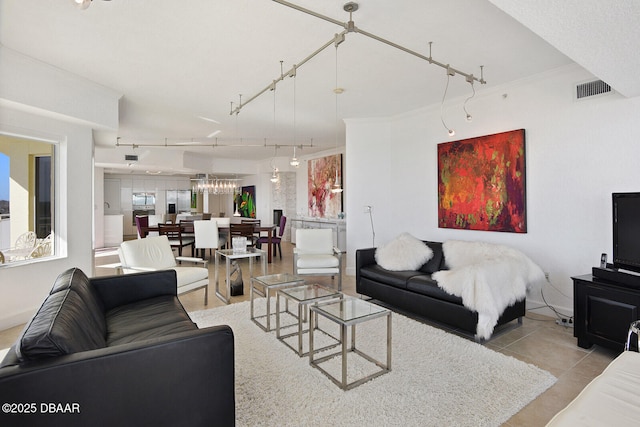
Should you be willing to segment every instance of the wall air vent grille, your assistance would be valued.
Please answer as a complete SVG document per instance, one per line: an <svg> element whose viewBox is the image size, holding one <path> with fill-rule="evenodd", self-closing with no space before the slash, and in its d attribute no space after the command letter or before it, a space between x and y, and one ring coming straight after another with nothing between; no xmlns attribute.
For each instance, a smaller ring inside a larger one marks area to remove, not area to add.
<svg viewBox="0 0 640 427"><path fill-rule="evenodd" d="M125 161L138 161L138 155L126 155L125 153Z"/></svg>
<svg viewBox="0 0 640 427"><path fill-rule="evenodd" d="M606 94L612 92L611 86L601 80L596 80L576 85L576 99L581 99L598 95Z"/></svg>

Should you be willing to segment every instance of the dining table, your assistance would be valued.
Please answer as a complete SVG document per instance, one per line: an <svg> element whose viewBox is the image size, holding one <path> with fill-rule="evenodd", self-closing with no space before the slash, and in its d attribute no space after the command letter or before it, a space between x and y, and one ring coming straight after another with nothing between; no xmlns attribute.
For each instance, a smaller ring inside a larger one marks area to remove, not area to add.
<svg viewBox="0 0 640 427"><path fill-rule="evenodd" d="M254 227L254 232L260 234L264 233L268 233L268 246L269 250L265 251L267 252L268 263L272 263L272 250L271 252L272 239L275 235L277 225L274 224L270 225L259 225L255 224ZM142 231L146 231L147 236L149 232L159 232L159 226L148 226L146 227L142 227ZM193 224L180 224L183 231L187 233L193 232ZM229 227L222 226L218 226L219 232L228 235L229 231Z"/></svg>

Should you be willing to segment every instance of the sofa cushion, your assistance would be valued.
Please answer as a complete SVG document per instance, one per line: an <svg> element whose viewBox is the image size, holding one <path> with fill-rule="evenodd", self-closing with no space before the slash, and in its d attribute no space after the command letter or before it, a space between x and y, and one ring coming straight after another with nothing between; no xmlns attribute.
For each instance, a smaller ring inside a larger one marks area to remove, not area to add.
<svg viewBox="0 0 640 427"><path fill-rule="evenodd" d="M387 270L376 264L375 265L371 265L361 268L360 273L361 277L367 278L374 281L383 283L383 284L404 289L407 287L407 280L414 276L422 274L421 272L412 270L402 271L393 271Z"/></svg>
<svg viewBox="0 0 640 427"><path fill-rule="evenodd" d="M24 330L16 344L16 353L21 361L58 356L105 347L106 343L105 338L106 327L104 321L99 322L99 302L94 300L86 286L91 286L86 276L76 269L67 271L59 276L51 292Z"/></svg>
<svg viewBox="0 0 640 427"><path fill-rule="evenodd" d="M443 262L444 256L442 243L438 242L424 241L424 243L433 251L433 256L425 263L420 267L420 271L425 273L430 274L443 269L445 263Z"/></svg>
<svg viewBox="0 0 640 427"><path fill-rule="evenodd" d="M139 301L114 308L106 313L107 331L107 345L110 346L164 336L173 333L197 329L197 326L193 323L176 296L165 295Z"/></svg>
<svg viewBox="0 0 640 427"><path fill-rule="evenodd" d="M421 274L409 278L407 282L407 289L414 292L441 300L451 302L462 306L462 299L459 297L448 293L438 286L437 282L429 275Z"/></svg>
<svg viewBox="0 0 640 427"><path fill-rule="evenodd" d="M77 294L86 306L93 322L92 327L96 328L101 331L101 335L105 337L106 331L106 325L104 317L104 305L97 291L92 285L89 279L83 271L78 268L71 268L58 276L50 292L52 294L69 289Z"/></svg>
<svg viewBox="0 0 640 427"><path fill-rule="evenodd" d="M377 263L385 269L394 271L417 270L433 256L433 251L421 241L407 233L402 233L394 239L376 250L375 257Z"/></svg>

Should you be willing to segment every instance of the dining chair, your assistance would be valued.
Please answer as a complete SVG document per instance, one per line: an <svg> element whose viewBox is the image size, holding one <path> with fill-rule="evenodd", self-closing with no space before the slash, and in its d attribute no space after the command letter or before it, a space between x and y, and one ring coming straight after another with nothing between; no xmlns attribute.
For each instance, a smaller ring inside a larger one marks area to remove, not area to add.
<svg viewBox="0 0 640 427"><path fill-rule="evenodd" d="M194 220L192 219L180 219L179 223L181 227L183 236L186 237L194 237L195 239L194 230Z"/></svg>
<svg viewBox="0 0 640 427"><path fill-rule="evenodd" d="M219 236L225 242L220 246L228 246L230 239L229 235L230 235L230 217L218 217L216 218L212 218L211 220L216 222L218 226Z"/></svg>
<svg viewBox="0 0 640 427"><path fill-rule="evenodd" d="M149 225L149 220L148 216L137 216L136 215L135 220L137 231L138 239L147 237L148 231L147 233L147 228Z"/></svg>
<svg viewBox="0 0 640 427"><path fill-rule="evenodd" d="M282 260L282 253L281 246L282 236L283 236L286 224L286 216L282 215L280 219L279 227L277 236L271 236L271 243L273 246L273 254L275 257L276 251L276 246L279 252L280 258ZM262 236L258 238L258 240L256 245L259 249L263 243L268 244L269 242L269 236Z"/></svg>
<svg viewBox="0 0 640 427"><path fill-rule="evenodd" d="M254 233L254 224L250 223L246 223L236 224L232 223L230 226L230 239L237 236L242 237L247 237L247 242L249 246L255 246L257 239Z"/></svg>
<svg viewBox="0 0 640 427"><path fill-rule="evenodd" d="M167 214L166 217L165 223L177 224L177 214L173 213L174 214Z"/></svg>
<svg viewBox="0 0 640 427"><path fill-rule="evenodd" d="M333 244L333 230L327 228L323 229L296 229L296 246L294 249L293 272L296 275L325 276L331 276L333 281L336 275L338 278L338 291L342 291L342 252Z"/></svg>
<svg viewBox="0 0 640 427"><path fill-rule="evenodd" d="M195 251L195 237L184 237L182 234L182 229L181 225L177 224L158 224L160 236L165 236L168 238L171 248L178 248L178 255L182 257L182 248L186 246L191 246L192 256Z"/></svg>
<svg viewBox="0 0 640 427"><path fill-rule="evenodd" d="M5 259L4 255L0 250L0 264L4 264L5 263Z"/></svg>
<svg viewBox="0 0 640 427"><path fill-rule="evenodd" d="M258 228L261 224L261 220L257 219L241 219L241 224L250 224L254 226L254 231L253 233L254 235L252 239L253 244L255 245L260 236L260 231L255 229L256 225Z"/></svg>
<svg viewBox="0 0 640 427"><path fill-rule="evenodd" d="M211 220L212 216L212 214L210 213L203 213L202 216L202 220Z"/></svg>
<svg viewBox="0 0 640 427"><path fill-rule="evenodd" d="M205 250L209 248L210 258L212 255L212 249L218 249L224 246L226 240L220 237L216 221L206 220L199 220L194 222L195 246L196 251L200 250L202 253L201 259L205 259Z"/></svg>

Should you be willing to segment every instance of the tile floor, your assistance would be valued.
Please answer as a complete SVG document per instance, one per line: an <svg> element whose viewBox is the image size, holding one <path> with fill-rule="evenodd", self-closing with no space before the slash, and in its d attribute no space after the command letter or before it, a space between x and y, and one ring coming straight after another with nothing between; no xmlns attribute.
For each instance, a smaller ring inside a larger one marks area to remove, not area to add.
<svg viewBox="0 0 640 427"><path fill-rule="evenodd" d="M487 347L535 365L548 371L558 378L557 383L511 418L504 426L543 426L561 409L567 404L596 376L617 356L616 352L596 346L588 350L578 348L572 329L557 325L552 318L529 312L519 327L514 322L496 333L492 339L485 343ZM209 304L204 307L203 291L196 291L179 297L188 311L217 307L224 304L215 296L213 280L214 270L212 261L209 266L211 282L209 293ZM274 262L268 265L268 274L292 271L292 244L282 243L283 259L274 256ZM9 347L22 329L22 325L0 332L0 349ZM232 298L232 302L248 301L248 266L245 261L242 265L245 287L244 295ZM343 292L355 296L355 276L343 276ZM96 266L117 262L117 255L96 256ZM114 270L103 268L96 268L95 275L115 274ZM317 282L331 284L331 278L319 277ZM451 333L463 334L451 329Z"/></svg>

